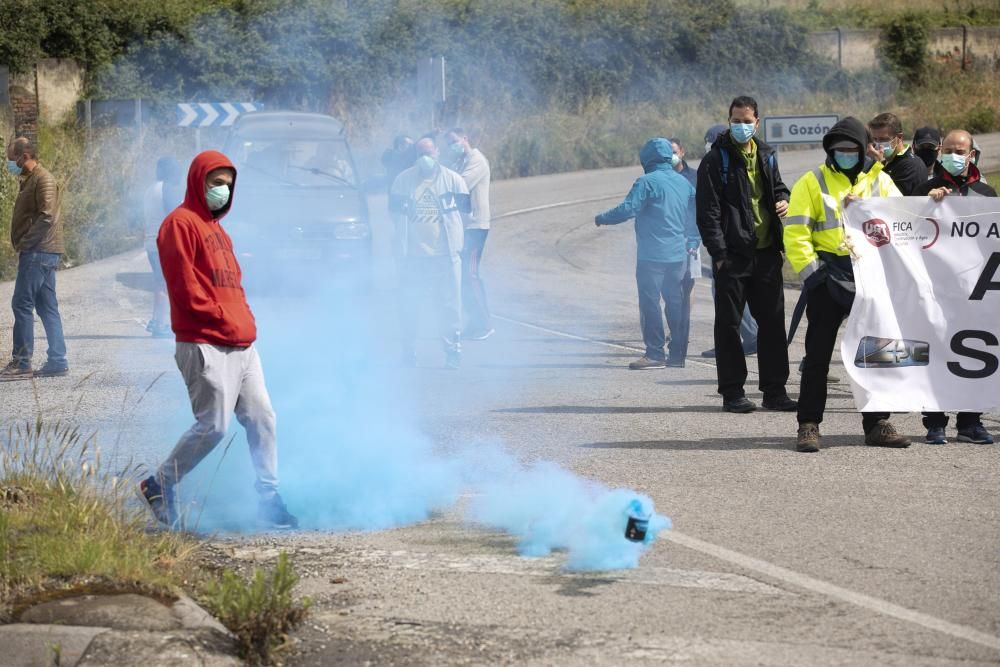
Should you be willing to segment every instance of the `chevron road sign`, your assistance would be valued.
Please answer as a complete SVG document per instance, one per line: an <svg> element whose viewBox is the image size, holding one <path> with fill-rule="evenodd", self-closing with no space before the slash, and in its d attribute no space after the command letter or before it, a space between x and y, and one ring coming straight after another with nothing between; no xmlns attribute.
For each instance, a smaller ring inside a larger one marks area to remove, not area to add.
<svg viewBox="0 0 1000 667"><path fill-rule="evenodd" d="M232 125L238 116L242 114L262 109L264 105L257 103L181 103L177 104L178 127L193 127L197 128L206 127L228 126Z"/></svg>

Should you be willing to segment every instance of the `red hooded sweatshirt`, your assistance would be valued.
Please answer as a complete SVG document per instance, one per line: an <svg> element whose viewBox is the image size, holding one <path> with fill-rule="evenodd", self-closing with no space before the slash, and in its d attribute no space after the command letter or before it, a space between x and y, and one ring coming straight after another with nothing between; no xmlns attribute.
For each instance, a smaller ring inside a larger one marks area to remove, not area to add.
<svg viewBox="0 0 1000 667"><path fill-rule="evenodd" d="M230 238L219 222L230 208L235 187L235 169L227 156L215 151L205 151L196 156L190 165L184 202L164 218L157 239L157 248L170 302L172 327L178 342L201 343L235 347L248 347L256 340L256 325L241 283L241 273ZM207 205L205 180L210 171L224 167L233 169L234 179L228 204L213 214Z"/></svg>

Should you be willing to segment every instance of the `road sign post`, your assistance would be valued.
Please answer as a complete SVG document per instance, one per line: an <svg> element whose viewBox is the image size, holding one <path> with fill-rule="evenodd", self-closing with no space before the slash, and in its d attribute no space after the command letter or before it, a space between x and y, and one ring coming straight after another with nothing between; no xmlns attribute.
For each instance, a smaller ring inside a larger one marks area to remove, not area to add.
<svg viewBox="0 0 1000 667"><path fill-rule="evenodd" d="M836 114L820 115L770 116L763 118L764 134L764 142L770 145L795 144L818 144L822 142L822 138L839 119Z"/></svg>
<svg viewBox="0 0 1000 667"><path fill-rule="evenodd" d="M445 60L442 56L419 59L417 69L418 97L430 106L431 129L435 128L437 108L446 101L446 79Z"/></svg>

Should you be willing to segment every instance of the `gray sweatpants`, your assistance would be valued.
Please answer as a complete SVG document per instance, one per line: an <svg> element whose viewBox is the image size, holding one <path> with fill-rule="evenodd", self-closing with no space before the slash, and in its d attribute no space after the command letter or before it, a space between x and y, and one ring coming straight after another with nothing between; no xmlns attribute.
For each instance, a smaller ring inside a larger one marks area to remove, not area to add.
<svg viewBox="0 0 1000 667"><path fill-rule="evenodd" d="M255 487L262 499L269 499L277 490L276 416L266 389L260 359L255 347L241 348L198 343L176 342L175 360L187 386L196 422L182 437L157 472L160 483L168 487L176 484L216 447L226 434L233 412L246 431L252 460L257 476Z"/></svg>

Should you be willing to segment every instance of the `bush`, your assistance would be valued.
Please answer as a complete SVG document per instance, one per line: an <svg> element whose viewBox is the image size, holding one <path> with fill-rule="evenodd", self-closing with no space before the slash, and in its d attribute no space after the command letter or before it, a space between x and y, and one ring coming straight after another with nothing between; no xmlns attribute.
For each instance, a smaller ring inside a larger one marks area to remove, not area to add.
<svg viewBox="0 0 1000 667"><path fill-rule="evenodd" d="M883 27L883 41L880 47L880 54L892 67L904 85L913 86L923 84L926 80L928 60L928 49L929 31L926 14L906 13L899 17L891 19Z"/></svg>
<svg viewBox="0 0 1000 667"><path fill-rule="evenodd" d="M975 106L966 113L965 121L962 127L973 134L991 132L1000 125L996 109L978 101Z"/></svg>
<svg viewBox="0 0 1000 667"><path fill-rule="evenodd" d="M288 633L304 619L310 605L308 598L298 603L293 598L293 589L298 580L286 553L282 551L273 570L269 574L257 567L249 583L228 569L224 572L220 581L210 583L205 589L203 601L211 612L236 635L241 647L241 654L249 664L271 664L277 654L287 645Z"/></svg>

